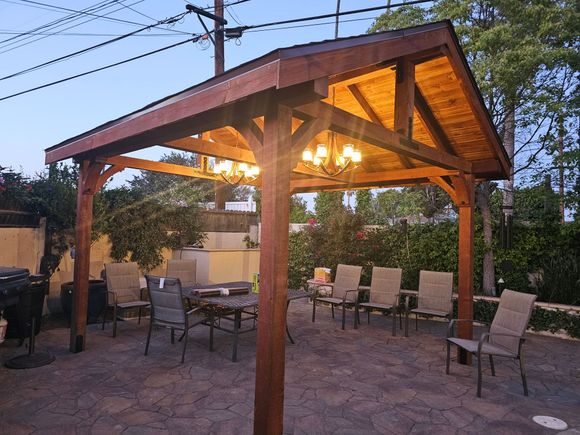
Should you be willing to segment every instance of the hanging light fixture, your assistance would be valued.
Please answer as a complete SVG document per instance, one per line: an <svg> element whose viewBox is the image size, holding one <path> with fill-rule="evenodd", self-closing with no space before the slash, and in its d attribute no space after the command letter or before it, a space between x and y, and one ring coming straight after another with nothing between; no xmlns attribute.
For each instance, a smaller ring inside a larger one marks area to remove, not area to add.
<svg viewBox="0 0 580 435"><path fill-rule="evenodd" d="M247 183L256 179L261 171L257 165L249 165L243 162L237 162L226 160L215 160L213 169L213 173L222 177L224 181L232 185L237 185L243 182Z"/></svg>
<svg viewBox="0 0 580 435"><path fill-rule="evenodd" d="M328 136L328 145L322 144L318 144L314 155L311 149L304 149L302 156L302 163L311 170L331 176L337 176L345 172L357 168L362 159L362 155L360 151L356 149L353 144L348 143L343 146L342 153L338 152L338 147L336 143L336 133L330 132Z"/></svg>
<svg viewBox="0 0 580 435"><path fill-rule="evenodd" d="M329 176L337 176L347 171L354 169L359 166L362 159L361 151L356 149L354 145L349 143L344 145L341 154L338 150L335 132L330 131L328 135L328 145L324 144L318 144L314 155L312 150L308 148L303 151L302 156L302 163L308 168L316 172L323 173ZM335 89L333 88L332 106L335 107Z"/></svg>

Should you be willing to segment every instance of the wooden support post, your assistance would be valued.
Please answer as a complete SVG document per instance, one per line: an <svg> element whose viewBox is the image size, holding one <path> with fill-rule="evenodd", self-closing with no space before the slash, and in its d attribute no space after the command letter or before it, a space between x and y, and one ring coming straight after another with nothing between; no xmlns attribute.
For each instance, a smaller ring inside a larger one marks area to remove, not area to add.
<svg viewBox="0 0 580 435"><path fill-rule="evenodd" d="M76 235L73 300L71 319L71 326L69 350L74 353L82 352L85 348L85 344L88 299L91 234L93 215L93 198L100 173L105 164L84 160L80 162L77 199Z"/></svg>
<svg viewBox="0 0 580 435"><path fill-rule="evenodd" d="M463 319L473 319L473 266L474 244L474 182L472 174L459 177L452 177L456 192L459 212L458 263L458 318ZM460 338L468 339L472 339L473 335L473 324L466 322L458 324L458 334ZM463 364L471 364L471 355L463 350L458 348L458 361Z"/></svg>
<svg viewBox="0 0 580 435"><path fill-rule="evenodd" d="M259 313L257 335L255 398L254 421L254 434L281 434L283 427L285 352L286 301L287 289L289 221L290 167L292 142L291 127L292 113L290 108L273 103L268 109L265 115L264 140L259 164L262 169L262 188L260 278Z"/></svg>

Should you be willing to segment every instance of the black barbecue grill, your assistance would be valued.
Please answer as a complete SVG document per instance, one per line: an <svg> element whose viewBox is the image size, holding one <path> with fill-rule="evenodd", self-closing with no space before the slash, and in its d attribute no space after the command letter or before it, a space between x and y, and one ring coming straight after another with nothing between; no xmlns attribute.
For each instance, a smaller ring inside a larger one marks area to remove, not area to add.
<svg viewBox="0 0 580 435"><path fill-rule="evenodd" d="M34 275L32 284L28 269L4 267L0 267L0 311L4 311L7 318L9 327L15 323L18 336L22 342L25 337L29 336L29 348L27 354L17 356L7 361L5 365L10 368L18 369L39 367L51 363L56 358L48 353L35 353L35 336L39 331L45 292L47 281L44 276Z"/></svg>

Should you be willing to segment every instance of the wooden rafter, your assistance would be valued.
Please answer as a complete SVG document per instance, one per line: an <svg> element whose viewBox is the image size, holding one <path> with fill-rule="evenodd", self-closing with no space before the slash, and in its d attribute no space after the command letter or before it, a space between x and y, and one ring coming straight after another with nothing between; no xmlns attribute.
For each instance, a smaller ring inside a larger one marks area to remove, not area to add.
<svg viewBox="0 0 580 435"><path fill-rule="evenodd" d="M318 117L331 120L331 130L350 137L364 141L380 148L440 167L447 169L457 169L468 173L472 173L471 162L433 148L419 142L409 139L402 135L347 112L322 102L317 102L295 108L295 113L299 116L305 116L309 118Z"/></svg>
<svg viewBox="0 0 580 435"><path fill-rule="evenodd" d="M353 96L365 113L370 119L373 122L381 126L386 127L380 119L370 104L364 96L362 92L356 84L352 84L347 86L347 88ZM398 158L404 168L412 168L413 166L409 159L405 156L399 154Z"/></svg>
<svg viewBox="0 0 580 435"><path fill-rule="evenodd" d="M456 155L456 154L451 145L450 141L442 128L436 118L420 90L416 85L415 88L415 96L414 105L427 132L438 149L446 152L452 155Z"/></svg>

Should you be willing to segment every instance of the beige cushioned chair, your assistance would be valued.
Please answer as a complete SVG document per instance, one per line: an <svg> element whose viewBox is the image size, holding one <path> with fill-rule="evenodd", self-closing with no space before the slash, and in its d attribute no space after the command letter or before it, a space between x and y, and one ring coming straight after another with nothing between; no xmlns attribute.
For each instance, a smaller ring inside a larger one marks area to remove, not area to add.
<svg viewBox="0 0 580 435"><path fill-rule="evenodd" d="M481 397L482 372L482 354L489 354L492 376L495 376L495 370L493 356L509 357L519 360L521 377L525 396L527 396L528 392L523 355L524 334L527 328L533 309L536 295L517 292L509 290L504 290L501 296L498 308L490 327L489 332L482 334L479 340L468 340L454 337L454 324L461 322L469 322L473 324L473 320L465 319L455 319L451 321L448 328L447 347L446 371L449 375L450 359L450 345L453 344L477 356L478 370L477 397Z"/></svg>
<svg viewBox="0 0 580 435"><path fill-rule="evenodd" d="M370 311L377 310L384 312L391 312L393 318L392 335L396 337L396 320L399 303L400 291L402 275L402 269L396 268L373 267L369 298L369 302L358 304L357 308L360 307L367 309L367 319L370 324Z"/></svg>
<svg viewBox="0 0 580 435"><path fill-rule="evenodd" d="M408 336L408 323L409 313L414 313L416 330L418 329L418 314L446 318L450 320L452 316L452 307L453 273L449 272L438 272L421 270L420 273L418 294L417 297L417 308L410 310L406 309L405 335Z"/></svg>
<svg viewBox="0 0 580 435"><path fill-rule="evenodd" d="M179 278L182 286L192 286L196 285L196 265L197 261L194 259L187 260L167 260L167 269L166 276L173 278Z"/></svg>
<svg viewBox="0 0 580 435"><path fill-rule="evenodd" d="M340 264L338 265L334 283L326 284L332 288L332 293L330 297L317 297L315 293L313 300L313 305L312 322L315 322L317 300L331 304L332 318L334 318L334 306L338 305L342 306L342 329L345 330L345 312L346 306L353 306L357 303L360 279L362 271L362 266L356 266ZM355 319L354 324L356 329L358 321L355 310Z"/></svg>
<svg viewBox="0 0 580 435"><path fill-rule="evenodd" d="M107 287L107 307L113 307L113 337L116 337L117 327L117 313L119 309L139 308L139 324L141 317L143 308L149 307L149 302L142 300L142 295L139 277L139 271L137 263L133 262L125 263L111 263L105 264ZM104 314L102 328L104 331L106 314Z"/></svg>

